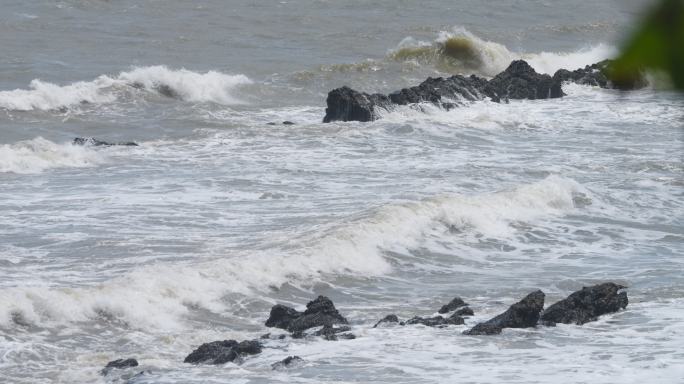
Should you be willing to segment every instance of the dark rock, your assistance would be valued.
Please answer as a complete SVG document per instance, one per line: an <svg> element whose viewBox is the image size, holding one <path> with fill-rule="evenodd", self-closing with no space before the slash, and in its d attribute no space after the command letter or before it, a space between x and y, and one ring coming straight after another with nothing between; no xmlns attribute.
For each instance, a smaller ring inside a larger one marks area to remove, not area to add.
<svg viewBox="0 0 684 384"><path fill-rule="evenodd" d="M272 369L275 370L286 368L289 368L300 364L304 361L301 357L297 356L288 356L288 357L279 362L275 363L271 365Z"/></svg>
<svg viewBox="0 0 684 384"><path fill-rule="evenodd" d="M300 316L290 321L287 327L288 331L293 332L302 331L311 328L321 326L331 326L334 324L348 324L347 320L341 315L339 313L330 299L324 296L319 296L318 298L308 303L306 311Z"/></svg>
<svg viewBox="0 0 684 384"><path fill-rule="evenodd" d="M273 306L270 312L270 315L265 324L268 327L272 327L284 329L287 329L292 321L302 315L302 313L292 308L279 304Z"/></svg>
<svg viewBox="0 0 684 384"><path fill-rule="evenodd" d="M426 326L435 327L441 327L449 325L460 325L464 324L464 319L461 317L452 315L451 317L445 318L441 316L437 316L429 318L418 317L418 316L412 318L401 324L402 325L408 325L421 324Z"/></svg>
<svg viewBox="0 0 684 384"><path fill-rule="evenodd" d="M615 312L625 308L628 304L627 292L618 292L625 287L611 282L588 287L585 287L580 290L573 293L565 299L553 304L544 311L540 319L547 323L562 323L569 324L573 323L579 325L596 320L601 315Z"/></svg>
<svg viewBox="0 0 684 384"><path fill-rule="evenodd" d="M347 326L337 327L337 328L330 326L326 325L320 330L314 333L315 336L321 336L327 340L333 341L338 339L337 334L347 332L351 330L351 328Z"/></svg>
<svg viewBox="0 0 684 384"><path fill-rule="evenodd" d="M505 312L483 323L478 324L471 329L464 332L467 335L489 335L501 333L503 328L521 328L534 327L539 320L544 304L544 294L540 289L529 294L519 302L513 305Z"/></svg>
<svg viewBox="0 0 684 384"><path fill-rule="evenodd" d="M378 94L370 95L366 93L362 93L345 86L329 92L327 99L327 103L326 114L324 118L324 123L335 121L357 121L366 122L374 120L378 117L374 108L379 107L383 108L392 104L387 96Z"/></svg>
<svg viewBox="0 0 684 384"><path fill-rule="evenodd" d="M528 99L532 100L539 99L558 98L564 95L561 88L561 81L545 74L539 74L526 62L522 60L517 60L512 62L506 70L499 74L489 81L488 85L492 87L499 98L504 99Z"/></svg>
<svg viewBox="0 0 684 384"><path fill-rule="evenodd" d="M460 297L455 297L455 298L448 303L449 304L444 305L439 309L438 313L443 314L450 312L458 308L468 305L468 304L463 301Z"/></svg>
<svg viewBox="0 0 684 384"><path fill-rule="evenodd" d="M454 312L454 315L457 316L473 316L474 314L473 310L469 307L463 307L465 308L461 308Z"/></svg>
<svg viewBox="0 0 684 384"><path fill-rule="evenodd" d="M389 314L391 315L388 315L376 323L373 328L377 328L378 326L379 325L383 323L398 323L399 321L397 316L393 314Z"/></svg>
<svg viewBox="0 0 684 384"><path fill-rule="evenodd" d="M324 122L339 121L357 121L366 122L375 120L379 117L378 110L390 111L399 105L411 105L421 103L431 103L447 110L457 107L460 101L475 101L489 98L495 102L506 101L510 99L537 99L558 98L564 96L561 83L569 81L581 84L595 85L606 88L632 89L644 87L648 83L643 75L628 84L611 84L607 76L611 61L605 61L572 71L561 69L552 76L537 73L528 63L522 60L512 61L507 69L488 81L473 75L466 77L458 75L447 78L429 78L417 86L402 89L387 95L358 92L348 87L337 88L329 92Z"/></svg>
<svg viewBox="0 0 684 384"><path fill-rule="evenodd" d="M139 365L137 360L132 358L127 359L119 359L109 362L101 372L102 375L106 375L113 369L123 369L131 367L136 367Z"/></svg>
<svg viewBox="0 0 684 384"><path fill-rule="evenodd" d="M117 145L124 146L138 146L138 144L134 142L123 142L115 143L103 141L93 138L76 137L72 142L73 145L80 145L103 146L113 146Z"/></svg>
<svg viewBox="0 0 684 384"><path fill-rule="evenodd" d="M563 82L572 82L584 85L597 86L603 88L613 88L627 90L638 89L647 86L648 82L643 74L638 74L631 82L616 84L612 83L609 79L609 75L610 67L614 61L611 60L605 60L598 63L588 65L584 68L578 69L571 71L565 69L561 69L556 72L553 77L557 80Z"/></svg>
<svg viewBox="0 0 684 384"><path fill-rule="evenodd" d="M261 345L257 340L245 341L239 343L234 340L224 340L203 344L186 357L183 362L197 364L201 363L212 364L222 364L233 361L242 355L252 355L261 353L262 349Z"/></svg>

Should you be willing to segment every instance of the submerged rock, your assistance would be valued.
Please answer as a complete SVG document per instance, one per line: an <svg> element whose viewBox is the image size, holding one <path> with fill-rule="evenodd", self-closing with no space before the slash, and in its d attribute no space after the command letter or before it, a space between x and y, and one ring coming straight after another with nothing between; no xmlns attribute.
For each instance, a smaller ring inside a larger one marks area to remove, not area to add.
<svg viewBox="0 0 684 384"><path fill-rule="evenodd" d="M534 327L539 320L541 312L543 308L545 295L540 289L529 294L519 302L513 305L505 312L485 322L479 324L463 333L467 335L491 335L501 333L503 328L521 328Z"/></svg>
<svg viewBox="0 0 684 384"><path fill-rule="evenodd" d="M350 333L345 333L351 331L351 328L347 326L337 327L337 328L330 326L326 325L320 330L314 333L314 336L321 336L325 339L331 341L339 340L338 338L349 339L353 339L356 337Z"/></svg>
<svg viewBox="0 0 684 384"><path fill-rule="evenodd" d="M127 359L119 359L109 362L101 372L102 375L106 375L113 369L123 369L131 367L136 367L139 365L137 360L133 358L129 358Z"/></svg>
<svg viewBox="0 0 684 384"><path fill-rule="evenodd" d="M541 319L546 323L560 323L581 325L588 322L594 321L601 315L615 312L625 308L628 304L627 292L619 292L624 286L609 282L588 287L584 287L580 290L573 293L566 298L548 307L542 314Z"/></svg>
<svg viewBox="0 0 684 384"><path fill-rule="evenodd" d="M288 368L302 364L304 360L301 357L297 356L288 356L288 357L279 362L277 362L271 365L272 369L275 370L281 369Z"/></svg>
<svg viewBox="0 0 684 384"><path fill-rule="evenodd" d="M377 328L380 324L387 323L398 323L399 321L398 317L396 315L392 314L385 316L384 318L380 320L375 324L373 328Z"/></svg>
<svg viewBox="0 0 684 384"><path fill-rule="evenodd" d="M447 313L464 306L465 306L469 305L463 301L460 297L454 297L456 298L452 299L449 303L444 305L439 309L438 313L443 314Z"/></svg>
<svg viewBox="0 0 684 384"><path fill-rule="evenodd" d="M464 307L455 311L453 315L456 316L472 316L474 315L474 311L469 307Z"/></svg>
<svg viewBox="0 0 684 384"><path fill-rule="evenodd" d="M427 318L416 316L412 318L401 324L402 325L410 325L421 324L426 326L435 327L441 327L449 325L460 325L464 324L464 320L461 316L453 315L445 319L443 316L438 316Z"/></svg>
<svg viewBox="0 0 684 384"><path fill-rule="evenodd" d="M303 330L321 326L331 326L335 324L348 324L347 320L339 313L330 299L324 296L320 296L307 304L307 308L303 313L289 307L279 304L272 307L269 318L266 322L266 326L285 329L292 333L299 335Z"/></svg>
<svg viewBox="0 0 684 384"><path fill-rule="evenodd" d="M225 340L223 341L217 341L203 344L192 352L185 358L184 362L196 364L202 363L207 364L222 364L233 361L243 355L252 355L261 353L262 347L260 343L256 340L238 342L234 340Z"/></svg>
<svg viewBox="0 0 684 384"><path fill-rule="evenodd" d="M138 146L138 144L134 142L117 142L119 143L108 142L92 138L77 137L73 139L72 144L77 145L81 145L104 146L113 146L117 145L122 146Z"/></svg>

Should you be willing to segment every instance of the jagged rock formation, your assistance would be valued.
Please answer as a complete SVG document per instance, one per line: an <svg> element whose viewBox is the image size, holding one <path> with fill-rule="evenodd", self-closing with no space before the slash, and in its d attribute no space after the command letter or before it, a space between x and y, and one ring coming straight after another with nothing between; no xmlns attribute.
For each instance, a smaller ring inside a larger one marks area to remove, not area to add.
<svg viewBox="0 0 684 384"><path fill-rule="evenodd" d="M488 335L499 334L505 328L526 328L536 326L543 308L545 295L540 289L529 294L519 302L513 305L505 312L485 322L479 324L463 333L467 335Z"/></svg>
<svg viewBox="0 0 684 384"><path fill-rule="evenodd" d="M284 329L294 334L299 333L307 329L322 326L331 326L335 324L348 324L347 320L339 313L330 299L324 296L319 296L318 298L308 303L307 308L303 313L299 312L292 308L282 305L276 305L272 307L269 317L265 324L266 326Z"/></svg>
<svg viewBox="0 0 684 384"><path fill-rule="evenodd" d="M517 60L512 62L506 70L489 80L472 75L468 77L457 75L446 78L429 78L419 85L394 92L387 95L381 94L370 94L356 91L346 86L330 91L327 98L326 114L323 120L324 123L335 121L353 121L368 122L379 118L378 110L392 110L395 106L421 103L430 103L446 109L457 107L459 101L475 101L489 98L495 102L506 101L510 99L539 99L558 98L564 96L561 85L567 81L606 88L617 88L608 80L607 73L611 61L607 60L573 71L561 69L552 76L537 73L525 60ZM639 80L619 89L631 89L642 88L647 84L643 75Z"/></svg>
<svg viewBox="0 0 684 384"><path fill-rule="evenodd" d="M541 317L542 321L546 323L560 323L581 325L588 322L594 321L601 315L615 312L625 308L628 304L628 300L626 292L620 292L620 290L626 287L610 282L583 288L571 294L567 298L556 303L547 308L543 313Z"/></svg>

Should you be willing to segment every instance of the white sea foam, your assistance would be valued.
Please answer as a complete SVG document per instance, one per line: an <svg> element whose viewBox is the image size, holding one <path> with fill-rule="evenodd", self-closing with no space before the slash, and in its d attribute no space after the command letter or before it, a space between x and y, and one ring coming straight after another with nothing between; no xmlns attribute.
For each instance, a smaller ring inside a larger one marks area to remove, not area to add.
<svg viewBox="0 0 684 384"><path fill-rule="evenodd" d="M406 251L419 246L426 236L436 230L443 232L452 227L496 237L508 236L514 231L509 224L518 221L531 221L545 216L565 213L574 208L573 195L584 190L575 181L553 176L539 182L522 186L510 191L474 196L450 195L417 202L386 206L343 224L334 225L313 235L295 240L296 247L290 250L286 244L267 253L257 252L188 265L154 265L140 268L128 274L93 287L70 288L18 287L0 290L0 325L9 326L14 322L46 325L88 320L102 317L122 321L134 328L171 330L183 328L183 318L191 307L200 307L218 313L228 310L230 305L221 300L228 293L253 294L273 286L279 286L287 282L295 284L312 281L326 274L352 274L356 276L370 276L387 274L392 270L383 253L388 250Z"/></svg>
<svg viewBox="0 0 684 384"><path fill-rule="evenodd" d="M86 167L96 165L103 162L104 158L102 154L86 146L79 146L68 143L59 144L40 137L11 144L6 144L0 145L0 172L25 173L38 173L44 170L52 168L71 167Z"/></svg>
<svg viewBox="0 0 684 384"><path fill-rule="evenodd" d="M129 72L122 72L116 76L102 75L92 81L81 81L66 85L59 85L35 79L30 84L28 89L19 89L8 91L0 91L0 108L19 111L42 110L50 110L90 103L95 104L110 103L126 97L136 88L142 88L146 91L160 93L191 102L212 102L225 105L241 104L242 102L236 94L236 88L251 82L245 75L230 75L215 71L200 73L184 69L173 70L164 66L136 67Z"/></svg>

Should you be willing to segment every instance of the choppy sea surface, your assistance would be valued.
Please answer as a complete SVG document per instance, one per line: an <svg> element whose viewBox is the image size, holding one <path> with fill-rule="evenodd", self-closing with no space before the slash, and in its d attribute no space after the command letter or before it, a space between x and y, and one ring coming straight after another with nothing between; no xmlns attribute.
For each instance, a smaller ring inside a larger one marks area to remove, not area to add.
<svg viewBox="0 0 684 384"><path fill-rule="evenodd" d="M658 85L627 93L571 84L564 85L565 98L539 101L476 102L447 112L431 106L398 109L371 123L322 123L327 91L345 84L367 92L386 92L419 83L427 77L462 73L490 77L506 68L511 60L524 58L539 72L578 68L612 56L646 3L642 1L359 1L199 1L3 0L0 21L0 383L424 383L682 383L684 377L684 98ZM197 345L215 340L256 338L269 331L263 324L275 302L300 308L318 294L329 296L352 325L356 340L268 340L263 354L223 366L194 366L181 362ZM628 286L628 309L581 326L509 330L496 337L463 336L461 331L500 312L532 290L543 289L549 304L584 286L609 280ZM431 314L456 295L467 299L476 314L462 326L371 328L376 321L392 312L403 318ZM135 356L143 374L131 378L130 371L99 375L107 361ZM467 41L477 55L467 62L444 54L442 46L450 37ZM137 147L72 145L74 136L140 143ZM289 355L302 356L304 365L290 370L271 370L271 364Z"/></svg>

